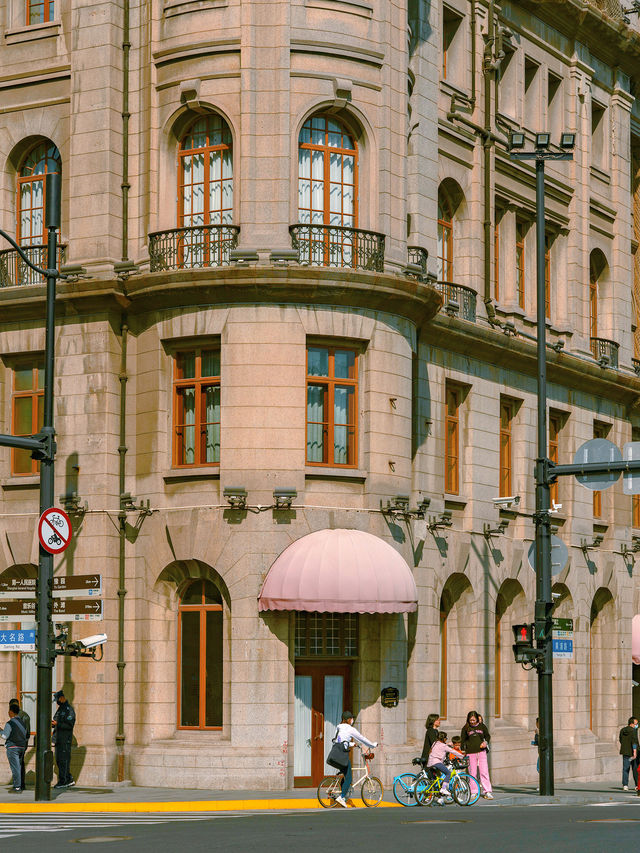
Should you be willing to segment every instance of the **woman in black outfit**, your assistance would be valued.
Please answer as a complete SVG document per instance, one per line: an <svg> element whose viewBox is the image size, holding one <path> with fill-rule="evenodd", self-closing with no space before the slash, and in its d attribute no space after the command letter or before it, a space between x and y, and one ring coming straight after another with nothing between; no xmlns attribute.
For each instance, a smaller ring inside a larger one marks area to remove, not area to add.
<svg viewBox="0 0 640 853"><path fill-rule="evenodd" d="M461 732L461 748L469 756L469 773L477 778L481 785L484 799L493 799L492 788L489 775L487 756L490 738L489 732L480 715L477 711L470 711L467 716L467 721Z"/></svg>
<svg viewBox="0 0 640 853"><path fill-rule="evenodd" d="M422 753L422 758L427 759L434 742L438 741L438 731L441 721L439 714L430 714L427 719L425 725L426 731Z"/></svg>

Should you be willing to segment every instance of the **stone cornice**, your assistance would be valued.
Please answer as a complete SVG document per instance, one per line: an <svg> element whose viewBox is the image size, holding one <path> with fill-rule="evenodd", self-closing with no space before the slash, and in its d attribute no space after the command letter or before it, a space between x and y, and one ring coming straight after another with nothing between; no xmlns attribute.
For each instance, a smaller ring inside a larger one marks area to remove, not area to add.
<svg viewBox="0 0 640 853"><path fill-rule="evenodd" d="M357 270L293 266L244 266L160 272L134 276L123 282L113 279L91 279L73 283L59 283L57 288L56 313L58 319L126 309L130 315L141 315L161 308L198 307L213 307L218 305L279 303L283 304L326 305L385 312L403 317L419 326L428 321L438 312L442 303L442 296L435 288L412 277ZM0 315L11 319L0 325L0 331L26 320L43 319L45 310L45 288L43 284L0 289Z"/></svg>
<svg viewBox="0 0 640 853"><path fill-rule="evenodd" d="M493 367L503 367L533 377L537 376L536 343L522 338L508 336L497 330L439 314L428 326L422 327L421 342L487 362ZM548 380L559 385L601 397L621 404L627 407L628 412L640 404L640 379L634 375L601 367L595 362L591 363L568 352L557 353L547 348L547 370Z"/></svg>

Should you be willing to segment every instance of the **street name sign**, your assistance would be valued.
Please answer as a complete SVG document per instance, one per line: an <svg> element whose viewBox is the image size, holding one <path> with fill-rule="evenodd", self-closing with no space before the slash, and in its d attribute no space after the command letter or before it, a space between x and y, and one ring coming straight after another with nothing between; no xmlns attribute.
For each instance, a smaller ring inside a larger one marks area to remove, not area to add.
<svg viewBox="0 0 640 853"><path fill-rule="evenodd" d="M552 651L554 659L573 659L573 619L563 618L554 618L552 632Z"/></svg>
<svg viewBox="0 0 640 853"><path fill-rule="evenodd" d="M69 546L72 536L72 529L69 517L64 510L55 507L51 507L43 512L40 517L38 525L38 535L41 546L50 553L55 555L63 552Z"/></svg>
<svg viewBox="0 0 640 853"><path fill-rule="evenodd" d="M36 650L36 630L35 629L22 629L0 630L0 651L10 651L31 652Z"/></svg>
<svg viewBox="0 0 640 853"><path fill-rule="evenodd" d="M102 584L102 576L98 574L91 574L87 575L67 576L53 576L53 597L65 597L78 596L101 597L103 593ZM6 580L0 580L0 598L23 598L30 599L35 598L37 582L35 578L14 578Z"/></svg>

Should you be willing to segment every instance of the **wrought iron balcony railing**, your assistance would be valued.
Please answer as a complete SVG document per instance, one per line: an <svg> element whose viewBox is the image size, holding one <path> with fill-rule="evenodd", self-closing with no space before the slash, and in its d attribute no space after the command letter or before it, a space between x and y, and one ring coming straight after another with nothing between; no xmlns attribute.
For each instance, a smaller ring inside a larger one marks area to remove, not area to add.
<svg viewBox="0 0 640 853"><path fill-rule="evenodd" d="M322 225L297 224L289 226L293 249L298 252L299 263L315 266L337 267L368 270L382 272L384 268L385 235L350 227Z"/></svg>
<svg viewBox="0 0 640 853"><path fill-rule="evenodd" d="M0 287L44 284L45 279L26 264L15 249L0 250ZM47 269L47 254L48 250L46 244L21 246L22 249L33 264L43 269ZM58 245L58 268L64 263L66 251L66 245Z"/></svg>
<svg viewBox="0 0 640 853"><path fill-rule="evenodd" d="M602 338L596 337L591 337L591 351L594 358L599 362L603 359L608 359L607 365L616 369L618 368L618 357L619 345L617 342Z"/></svg>
<svg viewBox="0 0 640 853"><path fill-rule="evenodd" d="M231 225L200 225L150 233L149 238L150 272L223 266L229 264L229 252L237 246L240 227Z"/></svg>
<svg viewBox="0 0 640 853"><path fill-rule="evenodd" d="M422 277L426 279L427 273L428 251L424 248L412 246L407 246L408 259L408 263L420 267Z"/></svg>
<svg viewBox="0 0 640 853"><path fill-rule="evenodd" d="M476 292L470 288L455 283L438 281L435 286L444 296L443 309L449 313L458 315L462 319L472 322L476 322Z"/></svg>

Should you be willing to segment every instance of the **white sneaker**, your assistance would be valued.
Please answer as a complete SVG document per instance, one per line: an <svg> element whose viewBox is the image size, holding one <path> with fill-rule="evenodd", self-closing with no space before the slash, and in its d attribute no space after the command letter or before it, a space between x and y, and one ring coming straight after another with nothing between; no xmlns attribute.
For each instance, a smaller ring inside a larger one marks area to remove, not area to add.
<svg viewBox="0 0 640 853"><path fill-rule="evenodd" d="M340 795L336 797L335 802L337 803L344 808L348 808L347 804L345 800L342 795Z"/></svg>
<svg viewBox="0 0 640 853"><path fill-rule="evenodd" d="M627 785L624 785L623 788L624 791L628 791L629 790Z"/></svg>
<svg viewBox="0 0 640 853"><path fill-rule="evenodd" d="M436 805L440 806L444 806L445 804L444 800L442 797L438 797L435 802Z"/></svg>
<svg viewBox="0 0 640 853"><path fill-rule="evenodd" d="M488 799L494 799L493 794L490 792L488 792L483 795L483 798Z"/></svg>

